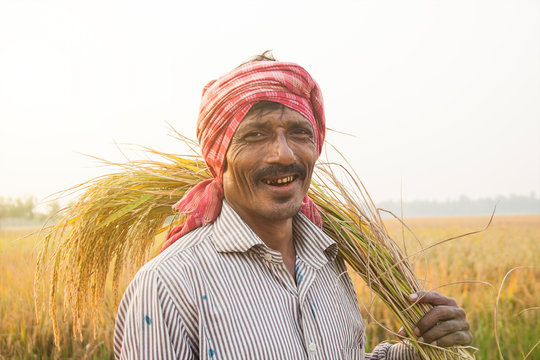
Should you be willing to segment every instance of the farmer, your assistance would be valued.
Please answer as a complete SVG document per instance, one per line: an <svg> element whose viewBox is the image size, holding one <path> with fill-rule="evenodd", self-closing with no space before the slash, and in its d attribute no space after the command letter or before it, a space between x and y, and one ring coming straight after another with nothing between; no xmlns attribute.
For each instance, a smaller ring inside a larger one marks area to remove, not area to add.
<svg viewBox="0 0 540 360"><path fill-rule="evenodd" d="M114 340L115 357L125 359L323 359L364 358L365 338L363 322L353 286L335 242L322 232L320 215L317 208L306 195L315 163L322 149L325 133L325 120L320 89L308 73L296 64L275 61L265 53L207 85L204 90L197 127L197 135L203 155L214 177L193 187L176 206L179 211L188 215L185 222L171 232L162 252L139 271L125 292L118 311ZM436 306L418 323L416 331L419 340L445 347L456 344L467 345L472 341L464 311L451 299L432 292L411 295L411 299ZM372 354L365 354L366 359L414 359L414 350L403 342L395 345L384 343L377 346Z"/></svg>

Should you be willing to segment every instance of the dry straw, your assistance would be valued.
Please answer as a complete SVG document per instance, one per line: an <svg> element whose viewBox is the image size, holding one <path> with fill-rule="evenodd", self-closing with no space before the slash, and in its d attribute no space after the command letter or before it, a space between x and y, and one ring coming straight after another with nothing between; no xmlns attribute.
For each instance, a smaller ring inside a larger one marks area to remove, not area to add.
<svg viewBox="0 0 540 360"><path fill-rule="evenodd" d="M81 328L89 314L95 329L97 324L98 305L103 301L107 276L112 272L113 289L117 291L121 274L132 265L133 270L140 267L151 257L157 235L168 230L182 219L171 208L186 191L199 182L210 177L210 173L199 156L180 156L144 149L153 155L160 156L159 160L132 161L120 164L105 163L121 167L122 171L97 178L73 188L84 191L75 204L62 210L60 220L43 230L43 246L39 255L35 281L36 309L40 306L39 293L46 274L52 274L49 296L49 310L51 314L57 347L59 342L57 311L55 299L62 285L64 289L64 308L72 314L74 336L81 336ZM344 167L320 162L316 168L309 195L322 210L325 232L338 243L340 253L352 269L363 277L368 285L382 300L394 314L410 338L409 342L416 348L423 359L474 359L464 347L457 347L444 349L415 341L413 332L416 322L431 309L425 304L411 304L406 295L422 289L407 258L389 236L377 210L355 174L344 171L346 183L342 182L335 171ZM193 149L197 145L182 137Z"/></svg>

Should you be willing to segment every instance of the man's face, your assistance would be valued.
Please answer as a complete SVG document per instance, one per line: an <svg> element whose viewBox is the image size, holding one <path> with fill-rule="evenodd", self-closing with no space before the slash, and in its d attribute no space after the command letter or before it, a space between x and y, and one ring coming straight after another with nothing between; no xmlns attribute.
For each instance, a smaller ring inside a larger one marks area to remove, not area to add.
<svg viewBox="0 0 540 360"><path fill-rule="evenodd" d="M276 221L291 218L299 211L303 198L308 190L317 154L314 132L311 123L299 113L284 106L276 108L262 108L248 113L237 129L230 143L226 156L226 169L223 175L223 187L226 200L247 223L263 221Z"/></svg>

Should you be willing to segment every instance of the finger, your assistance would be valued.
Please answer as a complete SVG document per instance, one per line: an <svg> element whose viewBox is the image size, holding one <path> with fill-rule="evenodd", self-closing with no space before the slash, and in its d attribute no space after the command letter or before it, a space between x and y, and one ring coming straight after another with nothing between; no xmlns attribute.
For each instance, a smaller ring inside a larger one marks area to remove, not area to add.
<svg viewBox="0 0 540 360"><path fill-rule="evenodd" d="M440 342L440 339L442 339L449 335L459 332L469 330L469 325L466 321L465 323L459 320L451 320L440 323L423 333L421 337L417 340L428 343L432 343L434 341Z"/></svg>
<svg viewBox="0 0 540 360"><path fill-rule="evenodd" d="M466 319L466 314L464 310L460 307L448 306L438 306L431 309L427 314L422 317L416 325L415 331L416 335L421 336L427 331L439 324L445 323L449 320L454 320L458 322L456 328L453 329L453 331L468 329L469 325Z"/></svg>
<svg viewBox="0 0 540 360"><path fill-rule="evenodd" d="M403 340L408 339L412 337L417 337L414 336L414 331L413 333L412 331L410 336L406 330L402 327L400 327L396 334L397 337Z"/></svg>
<svg viewBox="0 0 540 360"><path fill-rule="evenodd" d="M472 342L472 335L470 331L466 330L467 331L462 331L456 332L449 334L431 342L434 345L442 347L448 347L456 345L469 346Z"/></svg>
<svg viewBox="0 0 540 360"><path fill-rule="evenodd" d="M430 304L434 306L441 305L457 306L457 302L453 298L447 297L439 293L432 291L419 291L409 295L409 301L418 301L419 303L423 303Z"/></svg>

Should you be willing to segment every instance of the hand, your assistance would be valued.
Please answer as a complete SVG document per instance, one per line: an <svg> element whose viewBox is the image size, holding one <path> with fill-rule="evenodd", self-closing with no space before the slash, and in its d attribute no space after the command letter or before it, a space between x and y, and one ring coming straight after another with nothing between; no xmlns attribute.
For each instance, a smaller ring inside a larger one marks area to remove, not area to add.
<svg viewBox="0 0 540 360"><path fill-rule="evenodd" d="M459 307L455 300L433 291L420 291L416 293L409 295L409 301L414 302L423 303L432 305L433 307L416 325L414 332L418 339L418 341L442 347L447 347L455 345L470 345L472 339L472 335L469 329L469 324L466 318L465 310ZM404 332L400 329L400 335L405 336Z"/></svg>

